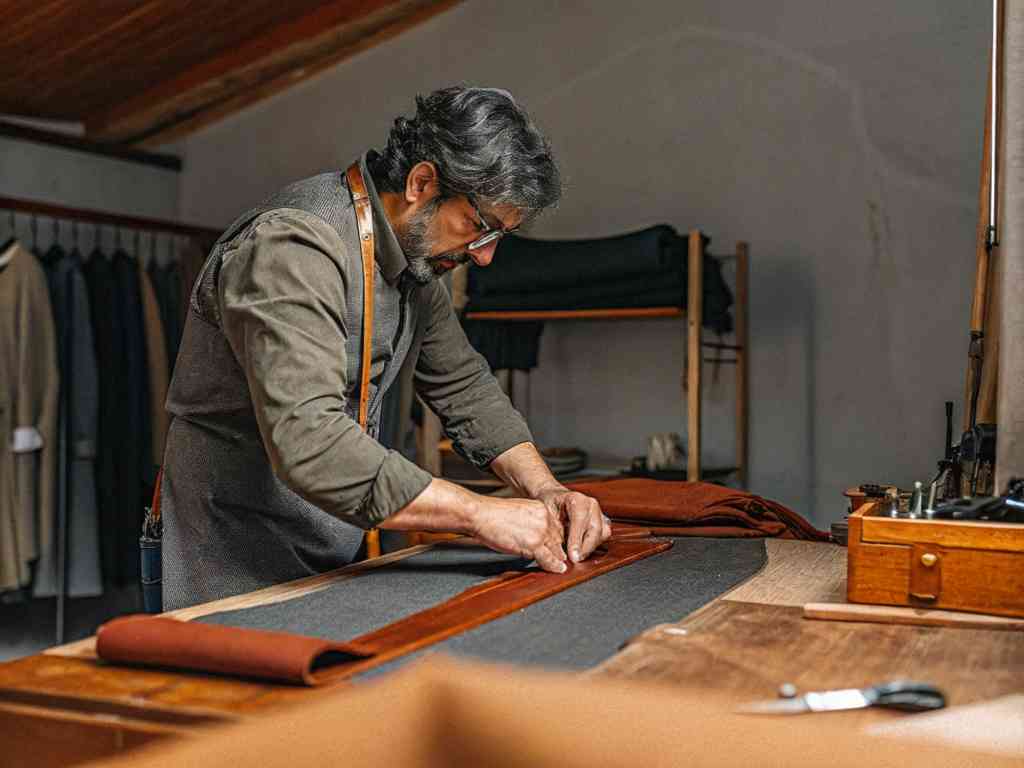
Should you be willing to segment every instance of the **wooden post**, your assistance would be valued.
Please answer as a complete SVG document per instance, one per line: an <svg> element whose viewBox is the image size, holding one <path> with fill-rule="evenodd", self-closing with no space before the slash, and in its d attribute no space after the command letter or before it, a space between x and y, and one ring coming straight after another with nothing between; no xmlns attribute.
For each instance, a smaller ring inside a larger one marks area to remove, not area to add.
<svg viewBox="0 0 1024 768"><path fill-rule="evenodd" d="M1024 118L1024 101L1021 97L1024 86L1024 8L1020 3L1001 2L1002 20L998 82L993 85L999 96L997 107L1002 106L1003 114L997 126L996 211L1000 213L997 229L999 271L1002 294L999 316L992 318L1000 330L998 398L996 412L998 426L995 475L995 493L1003 493L1010 478L1024 475L1024 360L1020 340L1024 334L1024 309L1019 301L1024 286L1024 225L1020 213L1024 208L1024 138L1020 127Z"/></svg>
<svg viewBox="0 0 1024 768"><path fill-rule="evenodd" d="M991 275L990 253L987 246L992 178L991 169L991 133L992 129L991 112L993 89L991 66L992 54L990 50L983 138L983 154L981 164L975 246L976 270L971 312L970 329L971 334L981 333L987 337L982 342L986 354L983 370L977 370L974 360L969 356L966 372L962 415L961 420L964 431L970 428L971 405L972 395L978 375L982 377L982 390L979 394L977 421L984 423L996 423L995 404L997 398L996 385L998 374L998 322L985 322L990 315L989 301L994 298L995 288Z"/></svg>
<svg viewBox="0 0 1024 768"><path fill-rule="evenodd" d="M374 528L366 531L365 535L366 545L366 558L369 559L379 557L381 553L380 532L378 528Z"/></svg>
<svg viewBox="0 0 1024 768"><path fill-rule="evenodd" d="M440 420L424 402L420 400L423 417L421 425L416 428L416 464L437 478L442 476L442 466L440 446L442 432ZM423 534L410 532L405 535L408 546L414 546L425 542Z"/></svg>
<svg viewBox="0 0 1024 768"><path fill-rule="evenodd" d="M738 480L741 487L746 489L748 482L748 440L749 370L748 293L749 247L746 242L741 241L736 243L736 293L735 314L736 358L736 419L736 458L738 470Z"/></svg>
<svg viewBox="0 0 1024 768"><path fill-rule="evenodd" d="M440 477L442 473L441 456L439 446L442 431L439 419L427 405L421 401L423 416L422 423L418 431L417 447L418 451L417 464L435 477Z"/></svg>
<svg viewBox="0 0 1024 768"><path fill-rule="evenodd" d="M688 287L687 320L688 347L687 356L687 413L688 451L687 480L692 481L700 480L701 454L701 415L702 331L703 309L702 305L703 291L703 250L700 230L690 230L688 246Z"/></svg>

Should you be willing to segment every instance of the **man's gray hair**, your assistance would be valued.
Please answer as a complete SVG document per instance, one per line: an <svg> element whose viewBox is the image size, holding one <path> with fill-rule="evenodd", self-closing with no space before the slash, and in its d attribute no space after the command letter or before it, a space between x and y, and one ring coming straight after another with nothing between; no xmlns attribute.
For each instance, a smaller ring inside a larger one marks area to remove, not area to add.
<svg viewBox="0 0 1024 768"><path fill-rule="evenodd" d="M547 141L520 106L507 91L491 88L449 87L416 98L416 114L413 118L399 117L395 121L385 150L377 156L371 168L375 182L381 190L399 193L404 191L408 174L414 165L425 160L434 163L438 172L442 198L470 194L480 205L491 206L506 204L516 208L527 220L556 203L561 195L560 176Z"/></svg>

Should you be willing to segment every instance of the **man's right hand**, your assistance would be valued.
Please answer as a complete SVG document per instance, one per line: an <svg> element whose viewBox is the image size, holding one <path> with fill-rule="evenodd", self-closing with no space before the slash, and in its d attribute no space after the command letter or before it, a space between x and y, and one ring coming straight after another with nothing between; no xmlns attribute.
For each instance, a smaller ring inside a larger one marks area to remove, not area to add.
<svg viewBox="0 0 1024 768"><path fill-rule="evenodd" d="M534 560L546 571L562 574L568 568L564 546L565 530L561 520L541 501L516 498L498 498L476 494L445 480L435 478L414 500L379 524L381 529L463 533L479 540L481 544L494 550Z"/></svg>
<svg viewBox="0 0 1024 768"><path fill-rule="evenodd" d="M563 573L567 568L564 546L565 534L563 523L543 502L528 499L480 497L475 517L474 536L486 546L497 551L521 556L526 559L535 560L546 572Z"/></svg>

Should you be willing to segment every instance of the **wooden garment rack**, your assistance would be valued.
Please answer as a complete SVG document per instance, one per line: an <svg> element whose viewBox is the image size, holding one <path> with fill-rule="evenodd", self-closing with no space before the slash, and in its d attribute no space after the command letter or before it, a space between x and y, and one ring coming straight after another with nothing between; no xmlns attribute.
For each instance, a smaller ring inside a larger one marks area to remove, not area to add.
<svg viewBox="0 0 1024 768"><path fill-rule="evenodd" d="M59 221L84 222L138 231L161 232L210 240L220 237L220 230L167 220L133 216L99 210L68 207L35 200L0 196L0 210L27 214ZM62 469L58 476L57 552L56 639L58 645L64 643L67 591L68 523L69 519L71 458L69 442L65 440L60 444ZM59 434L65 434L67 425L71 423L70 404L65 402L62 395L58 414ZM69 360L69 368L74 369L73 360ZM73 349L69 349L69 354L73 354Z"/></svg>
<svg viewBox="0 0 1024 768"><path fill-rule="evenodd" d="M701 479L702 375L702 362L735 364L735 414L736 474L741 487L746 487L748 478L748 390L749 370L748 292L749 244L740 240L736 245L735 344L731 345L703 341L703 251L701 230L693 228L688 235L688 295L686 308L662 307L615 309L492 311L467 312L466 319L499 321L578 320L602 319L615 320L687 317L687 361L684 391L687 407L687 479L693 481ZM734 357L703 358L703 349L732 352ZM428 468L440 467L439 457L424 456Z"/></svg>

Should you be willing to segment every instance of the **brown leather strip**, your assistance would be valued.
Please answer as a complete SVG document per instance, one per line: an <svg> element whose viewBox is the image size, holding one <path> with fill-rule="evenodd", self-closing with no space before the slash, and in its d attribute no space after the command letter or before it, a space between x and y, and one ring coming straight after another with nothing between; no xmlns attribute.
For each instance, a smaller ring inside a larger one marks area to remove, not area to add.
<svg viewBox="0 0 1024 768"><path fill-rule="evenodd" d="M348 678L387 662L499 618L591 579L671 548L670 540L648 539L611 539L585 562L572 565L565 574L557 574L540 571L505 574L469 589L449 600L352 640L349 645L373 656L344 662L323 671L321 676L331 680Z"/></svg>
<svg viewBox="0 0 1024 768"><path fill-rule="evenodd" d="M358 422L363 430L367 429L370 372L372 361L372 343L374 312L375 245L371 204L358 162L347 168L346 176L355 208L362 260L363 278L363 315ZM365 535L367 558L379 557L381 553L379 531L371 528Z"/></svg>
<svg viewBox="0 0 1024 768"><path fill-rule="evenodd" d="M304 636L192 622L142 615L118 618L102 626L97 634L97 652L102 659L116 663L165 667L314 685L345 679L508 614L581 583L672 547L667 540L629 538L610 540L583 563L572 565L564 575L540 571L510 572L470 588L451 599L342 644Z"/></svg>
<svg viewBox="0 0 1024 768"><path fill-rule="evenodd" d="M97 654L104 660L117 663L179 668L237 676L263 678L310 685L320 682L318 666L333 659L366 657L369 653L354 643L339 643L287 633L235 628L146 615L133 615L115 619L102 625L97 632Z"/></svg>
<svg viewBox="0 0 1024 768"><path fill-rule="evenodd" d="M362 352L360 372L361 379L360 384L358 419L360 425L365 431L368 417L369 380L371 364L374 299L374 236L370 201L358 163L354 163L346 170L346 176L355 207L363 267L363 307Z"/></svg>

